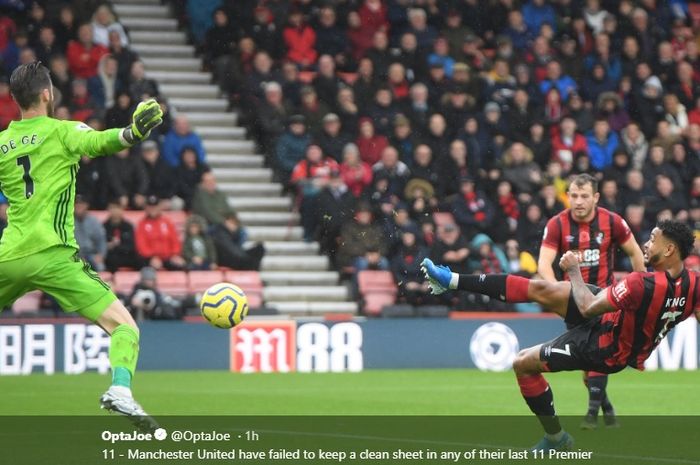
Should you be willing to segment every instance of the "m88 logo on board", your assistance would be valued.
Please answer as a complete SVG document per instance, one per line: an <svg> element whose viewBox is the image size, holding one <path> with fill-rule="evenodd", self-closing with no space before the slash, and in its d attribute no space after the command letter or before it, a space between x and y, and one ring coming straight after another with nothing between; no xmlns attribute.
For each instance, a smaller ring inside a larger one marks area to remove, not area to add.
<svg viewBox="0 0 700 465"><path fill-rule="evenodd" d="M231 367L231 371L245 373L261 372L265 373L276 372L288 372L295 371L296 365L296 322L292 321L251 321L235 327L231 331Z"/></svg>
<svg viewBox="0 0 700 465"><path fill-rule="evenodd" d="M329 325L313 322L298 325L293 321L247 321L232 330L230 344L231 349L230 364L231 371L245 373L261 372L265 373L274 372L355 372L362 371L364 367L363 342L363 332L361 326L354 322L341 322Z"/></svg>

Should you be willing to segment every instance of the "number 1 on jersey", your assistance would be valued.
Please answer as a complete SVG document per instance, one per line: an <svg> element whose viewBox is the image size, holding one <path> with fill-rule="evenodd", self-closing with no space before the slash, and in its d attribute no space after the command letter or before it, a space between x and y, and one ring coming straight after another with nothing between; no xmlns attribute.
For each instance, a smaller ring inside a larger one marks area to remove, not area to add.
<svg viewBox="0 0 700 465"><path fill-rule="evenodd" d="M30 173L31 165L29 155L18 157L17 161L17 165L23 167L24 171L23 179L25 183L25 196L27 199L31 198L34 192L34 183Z"/></svg>

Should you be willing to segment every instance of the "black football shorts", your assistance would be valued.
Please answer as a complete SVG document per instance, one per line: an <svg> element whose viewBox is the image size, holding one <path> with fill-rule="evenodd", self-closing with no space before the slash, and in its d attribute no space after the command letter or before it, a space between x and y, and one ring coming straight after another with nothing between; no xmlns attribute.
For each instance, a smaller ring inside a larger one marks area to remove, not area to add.
<svg viewBox="0 0 700 465"><path fill-rule="evenodd" d="M602 334L609 333L611 329L601 322L602 317L598 316L574 327L558 337L542 345L540 349L540 360L546 363L551 372L584 370L605 373L614 373L624 369L625 365L617 365L611 366L605 363L617 350L617 344L613 343L604 348L599 347L599 339Z"/></svg>

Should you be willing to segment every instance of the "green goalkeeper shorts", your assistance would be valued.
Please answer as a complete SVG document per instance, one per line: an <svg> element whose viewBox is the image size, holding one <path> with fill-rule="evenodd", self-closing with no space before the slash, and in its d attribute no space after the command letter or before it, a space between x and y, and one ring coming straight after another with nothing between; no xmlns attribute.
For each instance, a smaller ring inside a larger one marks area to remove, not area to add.
<svg viewBox="0 0 700 465"><path fill-rule="evenodd" d="M64 246L54 246L34 254L10 261L0 262L0 310L9 306L20 297L31 291L40 290L52 296L66 313L76 312L93 322L117 299L111 289L87 263L79 257L76 249Z"/></svg>

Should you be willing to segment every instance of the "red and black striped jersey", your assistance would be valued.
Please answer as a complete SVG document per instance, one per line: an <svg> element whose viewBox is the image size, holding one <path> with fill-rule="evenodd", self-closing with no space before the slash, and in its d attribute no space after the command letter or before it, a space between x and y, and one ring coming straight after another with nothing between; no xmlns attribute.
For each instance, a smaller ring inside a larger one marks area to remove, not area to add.
<svg viewBox="0 0 700 465"><path fill-rule="evenodd" d="M605 330L599 337L598 344L600 349L611 348L615 352L604 362L610 366L621 366L626 365L643 370L645 360L673 327L693 314L700 304L698 297L700 274L684 270L675 280L666 272L632 272L625 279L606 289L608 301L619 310L601 315L601 326Z"/></svg>
<svg viewBox="0 0 700 465"><path fill-rule="evenodd" d="M614 258L616 246L623 244L633 236L628 224L619 215L601 207L596 207L593 219L587 223L580 223L575 221L569 209L564 210L549 220L544 232L542 246L556 249L560 255L570 250L576 250L581 252L582 261L580 265L583 278L586 283L593 284L603 288L613 284ZM565 274L564 278L569 279Z"/></svg>

